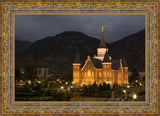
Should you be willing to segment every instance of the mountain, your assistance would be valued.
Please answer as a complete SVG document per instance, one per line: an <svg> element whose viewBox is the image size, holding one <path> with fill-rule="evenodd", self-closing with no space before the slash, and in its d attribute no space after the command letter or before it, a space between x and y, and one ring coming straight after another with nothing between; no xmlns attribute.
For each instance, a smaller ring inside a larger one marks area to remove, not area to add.
<svg viewBox="0 0 160 116"><path fill-rule="evenodd" d="M126 37L122 39L111 44L109 51L109 52L111 55L113 59L120 58L125 58L126 61L130 70L133 68L137 68L139 71L144 72L145 68L145 30L142 30L136 33Z"/></svg>
<svg viewBox="0 0 160 116"><path fill-rule="evenodd" d="M97 49L99 45L100 40L95 38L90 37L84 34L84 33L72 31L66 31L54 36L47 37L43 39L37 41L31 45L26 49L24 51L17 55L16 62L19 62L23 66L27 64L34 64L38 67L48 67L55 71L65 72L69 70L72 70L72 64L73 60L74 60L76 47L78 47L79 55L80 53L81 61L83 62L86 60L88 55L92 56L96 55ZM126 61L129 66L129 70L130 70L134 67L138 68L139 71L144 71L144 60L144 39L145 41L144 34L145 36L144 30L139 32L122 39L116 42L110 44L106 43L106 44L109 49L109 54L110 54L112 58L126 58Z"/></svg>
<svg viewBox="0 0 160 116"><path fill-rule="evenodd" d="M20 54L18 56L16 60L18 62L23 65L28 64L34 64L39 67L49 67L53 69L54 70L64 72L68 69L72 70L72 63L74 59L74 56L76 47L78 47L79 53L81 57L82 62L83 61L88 57L86 56L90 55L92 56L96 54L96 50L98 45L99 45L99 40L95 38L90 37L80 32L68 31L66 32L64 32L52 37L52 36L39 40L34 43L26 49Z"/></svg>
<svg viewBox="0 0 160 116"><path fill-rule="evenodd" d="M32 44L33 43L29 41L15 40L15 50L16 56L22 52Z"/></svg>

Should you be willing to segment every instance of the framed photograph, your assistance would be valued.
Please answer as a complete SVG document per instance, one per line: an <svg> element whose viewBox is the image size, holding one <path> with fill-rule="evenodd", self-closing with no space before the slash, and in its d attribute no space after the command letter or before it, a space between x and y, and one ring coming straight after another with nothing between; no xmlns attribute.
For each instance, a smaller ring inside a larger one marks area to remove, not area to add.
<svg viewBox="0 0 160 116"><path fill-rule="evenodd" d="M5 114L158 114L158 2L70 2L55 2L51 1L43 2L2 2L2 59L2 113Z"/></svg>

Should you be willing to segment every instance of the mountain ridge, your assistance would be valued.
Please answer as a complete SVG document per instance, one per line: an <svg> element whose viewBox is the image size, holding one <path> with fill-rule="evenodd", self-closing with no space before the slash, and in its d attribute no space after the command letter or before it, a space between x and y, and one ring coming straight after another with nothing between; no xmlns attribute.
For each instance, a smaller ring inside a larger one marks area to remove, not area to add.
<svg viewBox="0 0 160 116"><path fill-rule="evenodd" d="M74 59L75 55L75 48L79 47L78 48L81 59L81 61L85 61L88 55L92 56L96 55L96 51L99 45L100 40L93 37L91 37L81 32L71 31L67 31L61 33L54 36L49 36L39 40L34 43L18 55L16 61L22 64L22 66L32 63L39 67L48 67L54 70L55 71L59 71L57 70L64 72L69 69L71 70L72 68L72 63ZM129 63L129 71L133 68L138 68L139 71L144 71L144 66L140 66L141 64L144 65L144 52L145 48L143 48L145 39L145 32L143 29L142 31L135 33L120 40L112 43L111 44L107 43L106 44L107 48L109 48L109 53L113 59L121 58L125 58L127 63L128 65ZM133 59L134 57L136 61L133 63ZM138 59L142 59L139 62ZM137 63L137 65L135 65L135 62ZM136 50L139 49L141 50Z"/></svg>

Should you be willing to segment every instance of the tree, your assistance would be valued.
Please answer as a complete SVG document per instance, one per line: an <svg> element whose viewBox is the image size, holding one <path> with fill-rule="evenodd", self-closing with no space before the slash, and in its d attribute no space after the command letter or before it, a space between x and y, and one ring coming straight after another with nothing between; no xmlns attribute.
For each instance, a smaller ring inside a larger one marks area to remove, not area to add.
<svg viewBox="0 0 160 116"><path fill-rule="evenodd" d="M96 82L92 84L92 93L96 93L98 90L98 88Z"/></svg>
<svg viewBox="0 0 160 116"><path fill-rule="evenodd" d="M21 80L22 78L20 71L20 69L18 63L15 63L15 79L17 80Z"/></svg>
<svg viewBox="0 0 160 116"><path fill-rule="evenodd" d="M67 91L63 92L62 100L65 101L69 101L69 100L71 97L71 92L69 90L65 90Z"/></svg>
<svg viewBox="0 0 160 116"><path fill-rule="evenodd" d="M117 89L118 87L119 89L119 85L116 83L114 83L113 86L113 90Z"/></svg>
<svg viewBox="0 0 160 116"><path fill-rule="evenodd" d="M142 83L145 87L145 76L143 76L142 79Z"/></svg>
<svg viewBox="0 0 160 116"><path fill-rule="evenodd" d="M101 83L99 86L99 91L102 92L103 91L103 87Z"/></svg>
<svg viewBox="0 0 160 116"><path fill-rule="evenodd" d="M85 84L84 89L86 93L89 91L87 86Z"/></svg>
<svg viewBox="0 0 160 116"><path fill-rule="evenodd" d="M93 86L89 85L88 89L91 94L92 91L92 87Z"/></svg>
<svg viewBox="0 0 160 116"><path fill-rule="evenodd" d="M32 80L38 79L37 78L37 71L35 66L33 65L27 65L25 68L25 79Z"/></svg>
<svg viewBox="0 0 160 116"><path fill-rule="evenodd" d="M107 90L107 86L105 82L103 84L103 91L106 91Z"/></svg>
<svg viewBox="0 0 160 116"><path fill-rule="evenodd" d="M111 88L109 83L107 84L106 85L107 90L110 90Z"/></svg>
<svg viewBox="0 0 160 116"><path fill-rule="evenodd" d="M137 84L136 80L139 81L140 80L140 76L138 71L135 67L133 70L132 68L132 73L129 77L129 83L133 84Z"/></svg>
<svg viewBox="0 0 160 116"><path fill-rule="evenodd" d="M73 72L74 71L70 70L68 71L64 74L63 79L70 81L73 81Z"/></svg>

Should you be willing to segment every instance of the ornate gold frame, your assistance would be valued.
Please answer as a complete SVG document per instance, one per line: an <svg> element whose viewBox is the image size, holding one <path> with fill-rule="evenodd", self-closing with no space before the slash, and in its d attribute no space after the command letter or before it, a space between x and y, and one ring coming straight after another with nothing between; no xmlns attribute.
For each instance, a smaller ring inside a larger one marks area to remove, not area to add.
<svg viewBox="0 0 160 116"><path fill-rule="evenodd" d="M158 3L156 2L2 2L2 113L5 114L157 114L158 112ZM146 101L144 102L84 102L80 101L70 102L47 102L43 101L39 102L16 102L14 99L14 64L15 58L14 54L15 50L14 45L15 47L15 37L14 33L15 29L15 15L54 15L58 14L61 15L65 14L72 15L70 14L77 15L88 14L93 15L100 14L98 15L107 14L117 15L115 14L124 15L145 15L145 34L146 32L145 39L145 60L146 64L145 68L146 72Z"/></svg>

